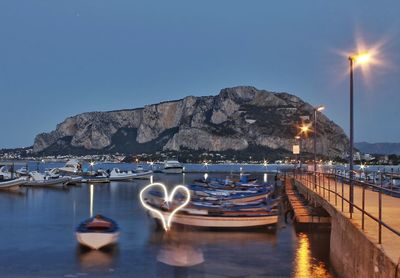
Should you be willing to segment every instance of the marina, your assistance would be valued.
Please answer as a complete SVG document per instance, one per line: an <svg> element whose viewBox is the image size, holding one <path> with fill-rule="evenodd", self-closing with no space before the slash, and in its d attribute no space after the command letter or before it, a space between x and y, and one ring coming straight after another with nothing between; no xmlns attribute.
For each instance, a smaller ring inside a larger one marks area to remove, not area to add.
<svg viewBox="0 0 400 278"><path fill-rule="evenodd" d="M236 230L218 230L200 229L186 225L174 226L167 234L158 229L153 219L146 214L138 199L140 189L149 184L149 180L134 180L130 181L118 181L101 184L85 184L58 189L49 187L35 188L26 186L22 192L17 194L5 191L0 194L1 219L7 219L8 225L1 229L1 259L8 262L0 267L1 273L10 277L28 276L33 277L52 277L56 276L77 277L84 275L91 277L105 277L137 275L144 277L156 277L162 273L164 277L192 277L225 276L230 275L235 277L256 275L289 277L317 271L329 277L331 272L329 261L329 232L316 235L313 231L297 233L291 223L284 223L282 209L280 207L273 223L276 229ZM119 223L119 238L116 244L100 250L91 250L80 245L75 238L75 231L82 221L98 214L106 215ZM175 174L155 173L151 178L153 182L163 182L168 187L178 184L189 184L193 181L204 178L204 174L197 173ZM41 259L31 255L33 250L38 250L49 259L45 267L40 263ZM275 176L272 172L266 176L267 183L274 184ZM225 179L228 174L213 174L214 178ZM310 266L306 269L301 265L306 259ZM264 174L255 175L260 180L264 181ZM125 168L129 165L121 165L115 167ZM52 164L45 168L55 168Z"/></svg>

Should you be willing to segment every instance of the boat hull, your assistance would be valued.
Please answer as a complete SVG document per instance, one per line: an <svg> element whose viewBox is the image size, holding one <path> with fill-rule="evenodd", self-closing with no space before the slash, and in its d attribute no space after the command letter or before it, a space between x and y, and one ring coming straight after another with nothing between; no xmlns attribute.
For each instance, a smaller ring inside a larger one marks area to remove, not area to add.
<svg viewBox="0 0 400 278"><path fill-rule="evenodd" d="M175 214L172 220L172 223L177 224L196 227L209 228L241 228L245 229L252 228L257 228L265 226L273 225L277 224L278 220L278 215L274 214L269 215L255 216L211 216L180 214ZM150 210L150 215L157 220L161 220L160 216L156 213ZM161 211L161 212L166 220L169 217L170 213Z"/></svg>
<svg viewBox="0 0 400 278"><path fill-rule="evenodd" d="M175 167L177 168L164 168L162 171L163 173L168 174L182 174L183 172L183 168L179 167Z"/></svg>
<svg viewBox="0 0 400 278"><path fill-rule="evenodd" d="M62 187L71 180L70 179L69 177L65 177L63 178L53 179L47 180L33 181L29 181L25 183L25 186L31 186L36 187L34 186L41 187Z"/></svg>
<svg viewBox="0 0 400 278"><path fill-rule="evenodd" d="M230 197L223 198L219 198L214 196L210 196L204 197L202 198L206 201L211 200L211 201L215 199L217 200L224 201L234 204L239 204L251 202L261 201L266 199L269 195L269 193L265 193L261 194L252 194L248 196L244 196L236 198L228 198Z"/></svg>
<svg viewBox="0 0 400 278"><path fill-rule="evenodd" d="M86 178L85 177L80 181L83 183L109 183L111 179L103 177L99 178L94 177Z"/></svg>
<svg viewBox="0 0 400 278"><path fill-rule="evenodd" d="M16 179L7 181L0 181L0 190L6 190L15 191L20 189L20 186L24 185L26 183L26 179L24 178L18 178L20 179Z"/></svg>
<svg viewBox="0 0 400 278"><path fill-rule="evenodd" d="M120 232L111 233L89 232L81 233L83 232L76 232L76 237L78 242L83 245L92 249L93 249L97 250L101 248L115 243L118 241L119 233Z"/></svg>
<svg viewBox="0 0 400 278"><path fill-rule="evenodd" d="M80 183L82 183L83 178L79 176L72 176L74 177L70 177L70 179L67 183L67 185L76 185Z"/></svg>
<svg viewBox="0 0 400 278"><path fill-rule="evenodd" d="M129 181L135 179L146 179L150 177L152 173L150 170L149 172L145 172L128 174L120 175L121 176L115 175L116 176L111 175L109 178L110 181Z"/></svg>

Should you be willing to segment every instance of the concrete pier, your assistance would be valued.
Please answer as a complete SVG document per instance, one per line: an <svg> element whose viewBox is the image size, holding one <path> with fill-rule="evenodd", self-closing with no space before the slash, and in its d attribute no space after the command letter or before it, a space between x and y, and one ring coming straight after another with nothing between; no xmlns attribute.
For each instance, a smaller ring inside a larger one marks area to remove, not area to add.
<svg viewBox="0 0 400 278"><path fill-rule="evenodd" d="M342 202L331 193L329 195L317 189L307 187L307 183L304 176L298 176L295 183L297 190L312 201L317 203L325 209L331 217L331 226L330 259L335 271L344 277L349 277L353 278L358 277L400 277L399 261L400 251L400 238L386 229L382 233L382 244L378 244L378 224L374 221L365 219L364 230L361 229L361 212L355 212L350 220L350 215L348 212L348 204L343 204L343 213L342 210ZM389 225L393 225L396 230L400 222L400 199L385 195L381 195L383 205L384 221ZM370 190L365 190L365 207L367 211L373 214L377 212L378 193ZM332 180L324 179L319 179L319 182L327 188L333 186L347 198L349 190L348 185L344 184L342 190L342 184L332 184ZM356 187L354 191L356 205L361 201L362 189Z"/></svg>
<svg viewBox="0 0 400 278"><path fill-rule="evenodd" d="M292 208L294 213L294 217L296 222L302 224L319 224L323 223L326 224L330 223L330 217L326 215L323 215L315 209L315 208L308 204L307 200L298 192L294 185L294 181L291 179L286 179L285 184L285 191L289 202Z"/></svg>

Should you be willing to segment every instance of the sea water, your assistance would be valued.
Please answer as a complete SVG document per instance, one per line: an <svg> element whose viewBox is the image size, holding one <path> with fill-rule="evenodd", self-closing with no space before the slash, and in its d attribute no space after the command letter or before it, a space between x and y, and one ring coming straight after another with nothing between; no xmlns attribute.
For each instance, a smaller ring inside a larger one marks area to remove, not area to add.
<svg viewBox="0 0 400 278"><path fill-rule="evenodd" d="M296 232L293 225L285 222L282 216L276 230L246 231L211 231L186 228L173 229L167 233L158 229L142 207L138 199L139 190L150 182L146 180L137 180L130 182L113 182L105 184L70 186L66 189L36 188L27 188L20 194L0 192L0 277L250 277L333 277L329 262L329 232ZM83 248L77 244L73 231L81 221L94 214L102 214L117 221L121 229L119 243L112 248L100 251L93 251ZM170 186L190 183L203 175L199 173L171 175L154 174L153 178L154 182L163 182ZM274 174L265 176L260 174L259 178L273 182ZM225 177L225 174L210 174L210 176Z"/></svg>

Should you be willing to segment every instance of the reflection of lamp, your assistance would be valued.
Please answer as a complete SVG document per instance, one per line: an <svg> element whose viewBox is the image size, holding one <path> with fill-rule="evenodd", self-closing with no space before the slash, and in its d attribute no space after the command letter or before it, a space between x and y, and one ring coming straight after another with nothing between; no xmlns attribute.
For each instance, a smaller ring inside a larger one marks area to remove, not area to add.
<svg viewBox="0 0 400 278"><path fill-rule="evenodd" d="M312 254L310 249L311 247L310 240L307 234L301 233L298 236L298 245L296 250L295 259L295 264L294 277L313 277L315 273L319 277L328 277L328 274L326 270L326 266L321 262L317 264L314 263L314 258Z"/></svg>
<svg viewBox="0 0 400 278"><path fill-rule="evenodd" d="M90 184L90 217L93 217L93 211L94 195L94 188L93 184Z"/></svg>

